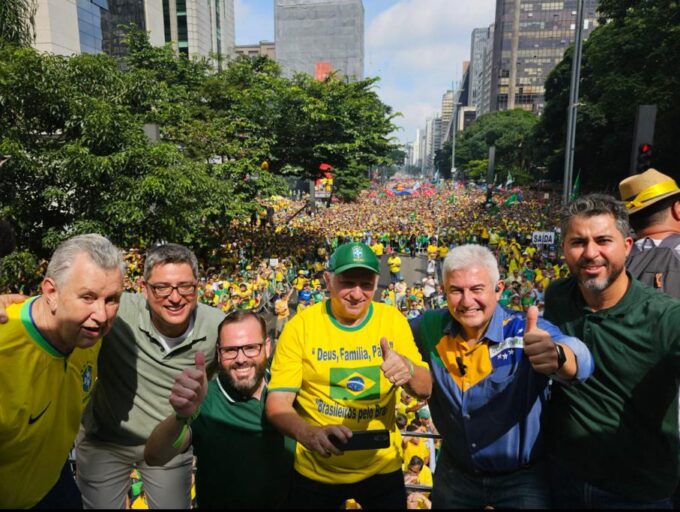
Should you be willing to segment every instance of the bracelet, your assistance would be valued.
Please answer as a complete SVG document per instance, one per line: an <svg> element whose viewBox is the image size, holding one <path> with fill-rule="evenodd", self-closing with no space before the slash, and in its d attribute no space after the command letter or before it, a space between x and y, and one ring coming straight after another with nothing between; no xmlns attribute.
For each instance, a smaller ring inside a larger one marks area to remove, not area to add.
<svg viewBox="0 0 680 512"><path fill-rule="evenodd" d="M200 405L192 415L188 417L184 417L180 416L177 414L175 414L175 419L179 422L184 422L185 426L189 425L199 416L200 412Z"/></svg>
<svg viewBox="0 0 680 512"><path fill-rule="evenodd" d="M176 449L179 449L182 445L186 435L189 429L187 423L184 423L180 432L180 433L175 441L173 442L172 447Z"/></svg>
<svg viewBox="0 0 680 512"><path fill-rule="evenodd" d="M172 447L178 450L181 446L189 429L189 425L197 418L200 413L200 405L195 412L189 417L182 417L175 413L175 419L179 422L183 422L182 428L176 440L173 442Z"/></svg>

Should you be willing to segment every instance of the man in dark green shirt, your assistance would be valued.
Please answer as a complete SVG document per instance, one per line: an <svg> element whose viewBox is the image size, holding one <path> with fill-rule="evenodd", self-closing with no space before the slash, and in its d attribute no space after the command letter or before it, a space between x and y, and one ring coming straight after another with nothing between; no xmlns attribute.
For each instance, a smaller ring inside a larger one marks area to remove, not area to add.
<svg viewBox="0 0 680 512"><path fill-rule="evenodd" d="M548 410L546 431L550 433L548 448L553 460L553 504L558 508L671 508L670 499L679 479L679 459L677 379L680 375L680 302L632 279L625 271L625 259L633 244L625 206L610 196L594 194L577 199L564 208L561 217L564 255L572 277L553 282L546 292L545 318L558 326L564 333L581 339L589 347L595 362L595 372L588 381L579 386L554 388L552 402Z"/></svg>
<svg viewBox="0 0 680 512"><path fill-rule="evenodd" d="M202 354L196 358L195 368L187 368L176 377L170 398L170 402L176 413L163 420L153 431L145 446L145 461L151 465L162 465L193 445L196 462L196 496L198 508L278 508L286 497L293 464L295 442L281 434L265 419L264 406L267 390L267 362L271 348L264 321L259 315L248 311L238 311L226 317L218 327L219 339L216 349L217 378L207 383L205 364Z"/></svg>

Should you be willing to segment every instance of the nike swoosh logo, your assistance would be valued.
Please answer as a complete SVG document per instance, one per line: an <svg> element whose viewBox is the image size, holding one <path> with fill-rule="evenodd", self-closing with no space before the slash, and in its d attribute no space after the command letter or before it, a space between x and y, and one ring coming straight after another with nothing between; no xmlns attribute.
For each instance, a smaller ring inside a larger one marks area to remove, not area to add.
<svg viewBox="0 0 680 512"><path fill-rule="evenodd" d="M51 404L51 400L44 409L36 416L29 416L28 423L30 425L34 423L43 416Z"/></svg>

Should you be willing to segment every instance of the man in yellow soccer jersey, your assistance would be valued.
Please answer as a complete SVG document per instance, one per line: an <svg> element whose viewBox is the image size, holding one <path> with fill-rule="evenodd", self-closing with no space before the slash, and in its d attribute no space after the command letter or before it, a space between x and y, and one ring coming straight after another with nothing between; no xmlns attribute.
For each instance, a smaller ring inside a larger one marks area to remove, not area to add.
<svg viewBox="0 0 680 512"><path fill-rule="evenodd" d="M406 503L400 443L395 421L395 405L400 386L404 386L412 396L422 399L429 398L432 383L427 365L423 363L405 319L395 307L372 301L378 283L379 261L368 245L359 242L340 245L330 258L328 271L323 274L331 299L313 305L294 317L284 328L274 357L266 407L267 417L281 432L297 440L294 473L287 507L296 508L338 508L348 499L353 498L365 508L405 508ZM348 450L352 437L363 438L362 431L388 430L386 448Z"/></svg>
<svg viewBox="0 0 680 512"><path fill-rule="evenodd" d="M87 404L97 377L97 360L102 338L110 329L117 313L122 292L125 265L120 251L104 237L94 234L72 237L57 248L47 268L40 295L8 307L5 315L9 321L0 325L0 387L3 393L0 402L0 508L82 508L81 500L67 458L78 431L83 410Z"/></svg>

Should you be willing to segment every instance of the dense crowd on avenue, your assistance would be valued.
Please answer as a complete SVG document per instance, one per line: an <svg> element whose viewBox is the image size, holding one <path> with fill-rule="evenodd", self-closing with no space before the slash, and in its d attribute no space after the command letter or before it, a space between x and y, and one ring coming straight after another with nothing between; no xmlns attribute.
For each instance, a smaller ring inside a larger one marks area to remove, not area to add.
<svg viewBox="0 0 680 512"><path fill-rule="evenodd" d="M39 292L31 296L0 294L0 360L3 395L0 404L0 508L389 508L672 508L680 478L680 453L678 383L680 368L680 187L668 176L652 169L621 181L619 198L591 193L561 206L550 193L528 189L490 190L403 180L365 192L356 203L319 207L278 196L262 202L263 214L243 224L233 223L230 237L200 261L190 248L170 242L122 251L100 234L77 235L63 242L40 270L44 275Z"/></svg>
<svg viewBox="0 0 680 512"><path fill-rule="evenodd" d="M477 243L488 246L496 255L507 286L501 299L502 304L521 312L533 304L542 305L544 290L552 279L566 275L568 269L558 257L555 244L532 245L532 233L539 231L558 231L556 215L558 199L543 192L528 190L521 191L524 201L501 205L514 191L499 192L494 199L500 207L485 209L485 190L443 184L430 194L388 195L377 190L364 192L357 202L320 207L312 214L305 208L306 198L296 201L277 196L266 202L275 212L271 223L264 215L248 225L234 224L232 235L201 266L203 271L198 292L201 301L227 312L238 310L273 310L276 302L285 299L296 309L303 309L325 299L327 295L322 275L330 255L339 244L350 241L361 241L369 245L399 277L389 287L378 294L377 299L394 305L410 318L420 315L424 310L443 306L445 301L440 282L441 264L449 249L467 243ZM427 268L433 272L427 278L407 282L400 271L403 258L425 256L432 262ZM126 290L141 291L143 252L132 248L127 254Z"/></svg>

